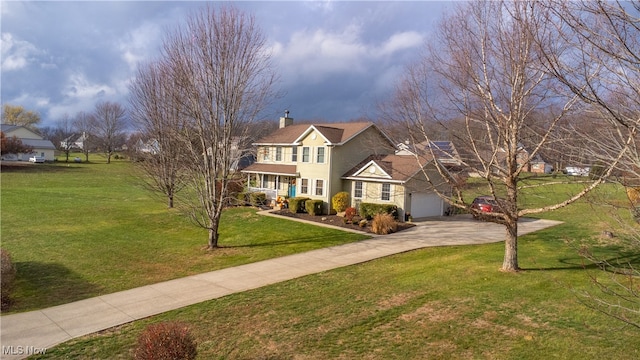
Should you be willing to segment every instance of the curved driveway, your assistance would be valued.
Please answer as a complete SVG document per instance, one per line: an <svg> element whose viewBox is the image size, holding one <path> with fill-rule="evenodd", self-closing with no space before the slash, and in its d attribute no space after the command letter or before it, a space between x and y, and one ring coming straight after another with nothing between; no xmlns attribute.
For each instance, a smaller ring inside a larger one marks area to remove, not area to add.
<svg viewBox="0 0 640 360"><path fill-rule="evenodd" d="M42 351L73 338L89 334L153 315L201 302L299 277L421 248L437 246L482 244L503 241L505 234L504 226L476 221L465 215L418 222L414 228L386 236L375 236L368 240L291 255L154 284L44 309L0 317L1 329L2 359L20 359ZM522 235L559 224L557 221L524 219L519 223L519 234Z"/></svg>

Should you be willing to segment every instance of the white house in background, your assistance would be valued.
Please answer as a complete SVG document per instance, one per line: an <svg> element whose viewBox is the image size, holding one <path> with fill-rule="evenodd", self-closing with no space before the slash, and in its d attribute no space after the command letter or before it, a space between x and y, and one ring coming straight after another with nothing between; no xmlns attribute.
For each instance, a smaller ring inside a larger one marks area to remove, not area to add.
<svg viewBox="0 0 640 360"><path fill-rule="evenodd" d="M254 143L257 148L257 161L241 171L247 175L250 191L264 192L271 200L279 196L306 197L324 201L324 213L332 211L331 199L336 193L345 191L351 194L351 205L357 208L361 202L397 205L400 221L406 214L410 213L415 217L439 216L445 213L444 204L426 180L422 168L426 169L435 183L444 183L437 172L432 171L433 161L430 157L421 158L419 163L414 155L395 155L395 144L376 126L370 122L329 123L317 124L294 124L288 114L280 120L280 128Z"/></svg>
<svg viewBox="0 0 640 360"><path fill-rule="evenodd" d="M26 154L21 153L19 154L6 154L2 156L2 160L9 161L28 161L30 157L37 156L45 159L45 161L55 161L55 151L56 149L54 145L51 141L43 139L40 135L25 127L21 126L6 124L1 124L0 129L5 135L8 138L16 136L25 145L33 148L33 152Z"/></svg>
<svg viewBox="0 0 640 360"><path fill-rule="evenodd" d="M77 149L84 150L86 143L88 139L88 136L85 131L81 134L74 134L65 139L60 142L61 149Z"/></svg>

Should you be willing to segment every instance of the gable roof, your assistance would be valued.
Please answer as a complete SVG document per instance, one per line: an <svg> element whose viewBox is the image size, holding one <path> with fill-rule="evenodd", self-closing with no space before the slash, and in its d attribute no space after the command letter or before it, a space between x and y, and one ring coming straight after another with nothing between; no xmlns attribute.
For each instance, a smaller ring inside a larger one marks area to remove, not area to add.
<svg viewBox="0 0 640 360"><path fill-rule="evenodd" d="M20 129L21 129L25 130L33 135L33 137L28 137L31 139L42 139L42 138L39 134L28 128L24 126L19 125L7 124L0 124L0 131L1 131L6 134L4 135L12 136L8 134Z"/></svg>
<svg viewBox="0 0 640 360"><path fill-rule="evenodd" d="M349 123L304 124L295 124L280 128L268 135L258 140L254 145L290 145L298 143L305 136L315 129L329 144L337 145L341 145L347 142L354 137L371 127L378 128L371 122L351 122ZM382 134L386 137L384 133L378 129Z"/></svg>
<svg viewBox="0 0 640 360"><path fill-rule="evenodd" d="M417 157L410 155L371 155L346 173L341 177L348 179L361 179L371 181L385 181L406 182L415 176L425 166L432 161L431 157ZM370 165L374 165L381 169L387 176L381 177L359 177Z"/></svg>

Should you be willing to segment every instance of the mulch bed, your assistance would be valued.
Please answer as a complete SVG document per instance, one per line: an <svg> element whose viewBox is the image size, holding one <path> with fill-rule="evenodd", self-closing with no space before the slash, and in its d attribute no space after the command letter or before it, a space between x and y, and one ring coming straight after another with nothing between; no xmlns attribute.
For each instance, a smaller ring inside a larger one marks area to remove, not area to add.
<svg viewBox="0 0 640 360"><path fill-rule="evenodd" d="M273 214L301 219L309 221L331 225L365 232L372 233L370 220L368 225L364 227L359 227L358 222L361 218L357 216L354 220L355 224L347 223L344 222L344 218L336 215L321 215L313 216L306 213L293 213L286 209L273 211ZM405 230L415 226L413 223L406 223L399 222L397 232Z"/></svg>

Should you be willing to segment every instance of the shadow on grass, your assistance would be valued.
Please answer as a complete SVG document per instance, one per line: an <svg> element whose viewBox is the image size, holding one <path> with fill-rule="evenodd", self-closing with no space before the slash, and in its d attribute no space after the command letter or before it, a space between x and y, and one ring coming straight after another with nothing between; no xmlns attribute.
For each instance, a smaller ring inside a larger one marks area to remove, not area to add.
<svg viewBox="0 0 640 360"><path fill-rule="evenodd" d="M25 311L67 303L98 295L100 287L89 282L82 278L82 276L59 264L53 263L31 262L15 262L17 273L12 306L8 310L12 312L19 311Z"/></svg>
<svg viewBox="0 0 640 360"><path fill-rule="evenodd" d="M598 256L598 257L579 256L568 258L563 258L558 260L561 264L565 264L568 266L552 267L530 268L522 268L523 271L542 271L565 270L600 270L612 273L623 274L628 273L630 269L640 269L640 253L621 253L614 256L611 255L607 257Z"/></svg>
<svg viewBox="0 0 640 360"><path fill-rule="evenodd" d="M63 163L49 164L51 163L39 164L34 164L26 162L2 162L0 166L0 171L5 172L37 173L42 173L46 172L48 173L63 172L83 170L82 167L77 164L73 163L69 163L67 164Z"/></svg>

